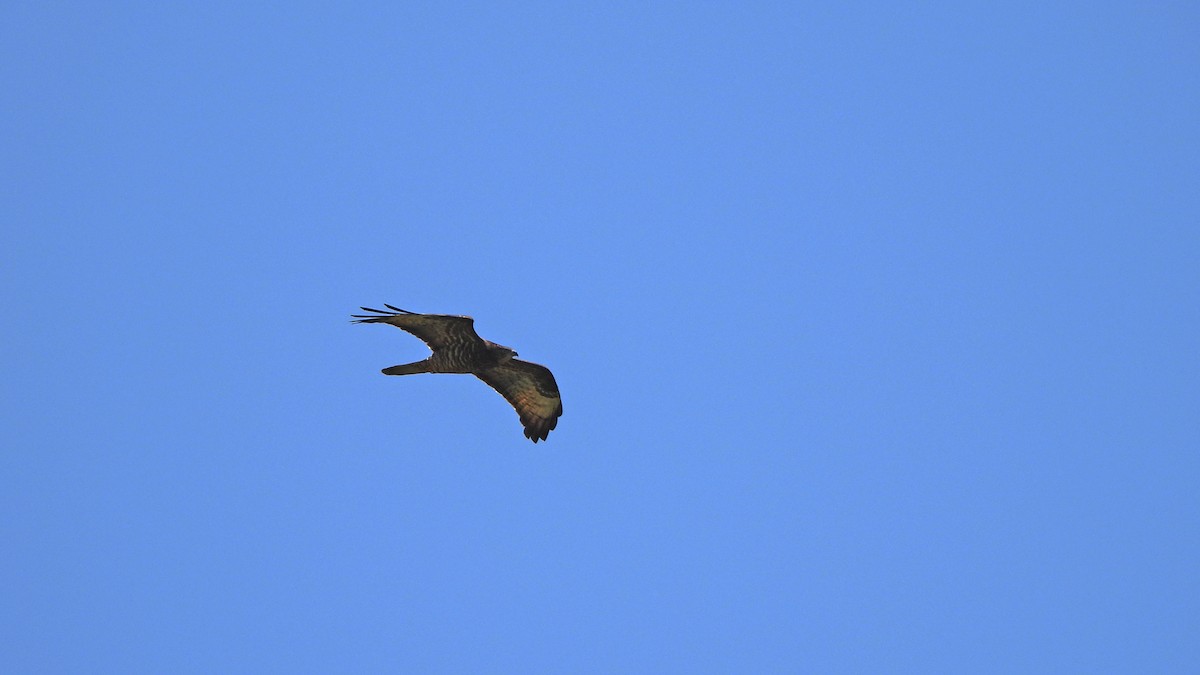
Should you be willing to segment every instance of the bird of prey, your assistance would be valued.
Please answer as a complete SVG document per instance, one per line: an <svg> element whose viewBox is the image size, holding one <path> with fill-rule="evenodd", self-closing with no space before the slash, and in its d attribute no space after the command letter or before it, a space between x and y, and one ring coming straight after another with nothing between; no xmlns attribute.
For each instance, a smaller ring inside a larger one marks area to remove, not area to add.
<svg viewBox="0 0 1200 675"><path fill-rule="evenodd" d="M541 365L516 359L517 353L510 348L480 338L475 331L472 317L414 313L385 304L390 311L362 307L370 315L352 315L355 323L384 323L393 325L421 339L433 352L431 356L418 362L388 367L381 371L386 375L403 375L421 373L448 373L473 374L497 391L514 407L524 428L524 435L535 443L546 439L563 410L558 388L550 369Z"/></svg>

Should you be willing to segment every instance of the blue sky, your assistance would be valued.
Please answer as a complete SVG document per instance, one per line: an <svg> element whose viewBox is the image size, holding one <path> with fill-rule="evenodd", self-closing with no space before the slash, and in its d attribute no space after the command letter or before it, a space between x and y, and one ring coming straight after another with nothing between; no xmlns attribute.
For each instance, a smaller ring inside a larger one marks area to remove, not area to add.
<svg viewBox="0 0 1200 675"><path fill-rule="evenodd" d="M7 672L1189 672L1200 658L1200 358L1196 355L1200 310L1200 12L1189 3L310 3L28 3L0 7L0 156L2 351L0 451L0 668ZM423 344L393 327L349 324L356 307L387 303L417 311L474 315L479 333L554 369L566 411L547 443L529 444L511 407L467 376L382 377L380 368L425 357Z"/></svg>

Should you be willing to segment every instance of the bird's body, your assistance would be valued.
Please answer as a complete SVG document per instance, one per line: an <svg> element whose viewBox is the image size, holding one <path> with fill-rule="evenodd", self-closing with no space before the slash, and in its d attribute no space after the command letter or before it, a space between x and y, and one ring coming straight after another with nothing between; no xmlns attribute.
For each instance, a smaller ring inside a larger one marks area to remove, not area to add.
<svg viewBox="0 0 1200 675"><path fill-rule="evenodd" d="M525 429L525 436L536 442L546 439L562 412L561 398L552 373L542 365L515 359L516 352L510 348L482 339L475 333L472 317L413 313L386 305L391 312L363 307L364 311L376 313L371 315L353 315L356 323L387 323L413 334L427 344L433 352L430 357L422 361L385 368L382 372L388 375L402 375L422 373L450 373L473 374L504 396L516 410Z"/></svg>

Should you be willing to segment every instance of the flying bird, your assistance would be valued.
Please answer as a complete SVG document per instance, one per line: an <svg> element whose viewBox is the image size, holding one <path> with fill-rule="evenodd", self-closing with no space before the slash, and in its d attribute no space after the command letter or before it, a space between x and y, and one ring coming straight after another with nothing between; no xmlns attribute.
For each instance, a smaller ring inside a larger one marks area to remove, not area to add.
<svg viewBox="0 0 1200 675"><path fill-rule="evenodd" d="M524 435L535 443L546 439L550 431L555 429L562 407L558 387L550 370L542 365L516 359L517 354L513 349L482 339L475 331L473 317L415 313L384 304L390 311L362 307L370 315L352 315L355 323L384 323L393 325L421 339L434 353L423 361L389 367L382 370L385 375L404 375L420 373L448 373L473 374L501 394L515 409L524 428Z"/></svg>

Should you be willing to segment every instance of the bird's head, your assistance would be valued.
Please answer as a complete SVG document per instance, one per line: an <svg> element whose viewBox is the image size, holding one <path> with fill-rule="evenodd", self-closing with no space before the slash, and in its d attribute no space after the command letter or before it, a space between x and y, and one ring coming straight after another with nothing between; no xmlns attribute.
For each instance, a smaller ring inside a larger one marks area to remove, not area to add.
<svg viewBox="0 0 1200 675"><path fill-rule="evenodd" d="M509 347L489 342L489 349L495 356L497 362L502 364L507 362L518 355L516 351Z"/></svg>

